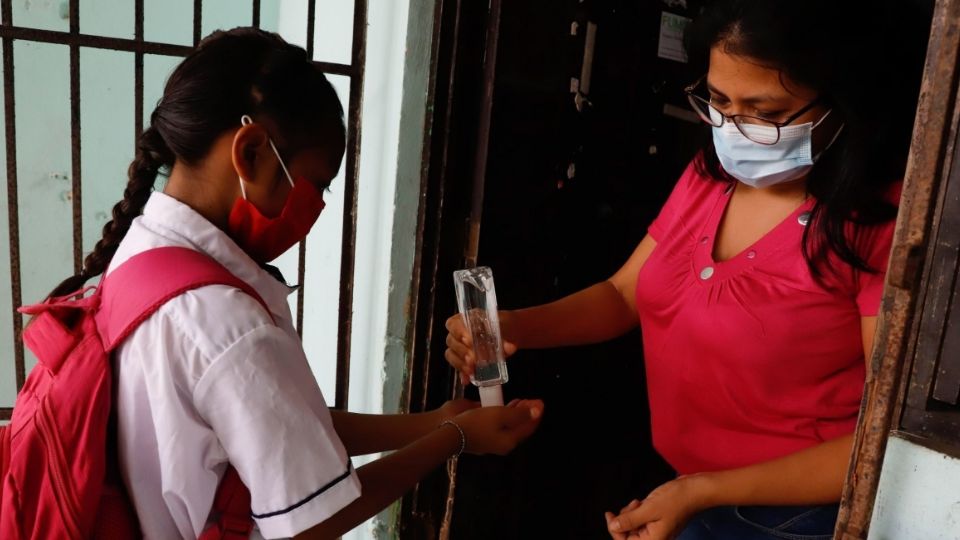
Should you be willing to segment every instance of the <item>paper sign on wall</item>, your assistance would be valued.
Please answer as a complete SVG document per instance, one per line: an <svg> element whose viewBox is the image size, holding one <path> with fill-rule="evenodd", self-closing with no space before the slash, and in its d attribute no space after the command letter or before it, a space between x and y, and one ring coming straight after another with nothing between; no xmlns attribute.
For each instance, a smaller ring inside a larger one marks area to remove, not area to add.
<svg viewBox="0 0 960 540"><path fill-rule="evenodd" d="M688 61L686 53L683 47L683 39L684 31L692 19L664 11L662 12L659 38L658 55L661 58L672 60L685 63Z"/></svg>

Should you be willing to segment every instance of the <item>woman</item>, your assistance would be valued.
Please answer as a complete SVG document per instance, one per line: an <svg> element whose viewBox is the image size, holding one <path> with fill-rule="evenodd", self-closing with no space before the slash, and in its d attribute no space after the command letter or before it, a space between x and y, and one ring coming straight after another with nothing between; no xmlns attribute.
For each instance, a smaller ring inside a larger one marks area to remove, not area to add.
<svg viewBox="0 0 960 540"><path fill-rule="evenodd" d="M693 65L702 65L705 75L687 89L690 104L712 131L710 142L690 165L630 259L610 279L550 304L500 313L506 351L596 343L620 336L639 324L642 328L654 445L681 476L606 518L612 538L694 539L831 538L848 463L878 314L916 97L917 70L897 71L898 62L917 50L884 35L885 41L869 39L870 29L885 27L883 3L858 5L817 0L717 0L687 30L687 49ZM448 319L447 360L467 378L476 366L461 318Z"/></svg>
<svg viewBox="0 0 960 540"><path fill-rule="evenodd" d="M342 107L331 85L302 48L286 44L279 36L247 27L209 36L174 70L148 127L138 139L126 189L93 252L86 259L81 273L64 281L50 296L68 294L96 275L109 274L145 250L175 246L204 253L251 287L263 302L224 284L201 287L173 298L136 328L114 355L118 451L122 474L146 538L198 538L217 520L211 513L215 494L228 466L232 466L249 491L255 537L336 538L381 510L448 458L460 452L505 454L535 430L543 406L539 401L516 402L507 407L477 409L467 401L450 402L435 412L391 417L329 411L309 368L286 301L291 289L266 264L303 239L324 208L322 193L336 176L346 146ZM348 456L397 450L355 471ZM158 173L169 177L162 191L153 191Z"/></svg>

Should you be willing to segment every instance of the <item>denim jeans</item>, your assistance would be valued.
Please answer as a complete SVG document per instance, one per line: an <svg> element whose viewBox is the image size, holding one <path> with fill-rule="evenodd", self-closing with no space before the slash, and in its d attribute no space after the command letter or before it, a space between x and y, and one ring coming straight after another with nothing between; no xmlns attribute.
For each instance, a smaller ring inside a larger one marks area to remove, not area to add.
<svg viewBox="0 0 960 540"><path fill-rule="evenodd" d="M713 508L696 515L688 524L677 540L828 540L832 538L839 508L838 504L815 506L727 506Z"/></svg>

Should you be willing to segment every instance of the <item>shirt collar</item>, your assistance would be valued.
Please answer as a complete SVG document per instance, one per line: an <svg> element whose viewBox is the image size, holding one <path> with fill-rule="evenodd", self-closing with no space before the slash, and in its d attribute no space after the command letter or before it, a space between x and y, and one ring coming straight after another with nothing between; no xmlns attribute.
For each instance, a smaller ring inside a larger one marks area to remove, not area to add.
<svg viewBox="0 0 960 540"><path fill-rule="evenodd" d="M279 281L262 268L225 233L189 206L164 193L158 191L152 193L143 210L143 218L153 226L164 230L180 238L193 248L211 257L237 277L254 288L275 313L281 314L286 311L287 297L294 289Z"/></svg>

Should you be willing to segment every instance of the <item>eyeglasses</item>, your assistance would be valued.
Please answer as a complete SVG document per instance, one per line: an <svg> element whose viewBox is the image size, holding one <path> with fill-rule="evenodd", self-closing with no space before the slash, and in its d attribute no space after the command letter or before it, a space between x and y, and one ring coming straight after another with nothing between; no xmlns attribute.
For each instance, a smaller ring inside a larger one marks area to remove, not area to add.
<svg viewBox="0 0 960 540"><path fill-rule="evenodd" d="M801 109L782 122L746 115L726 115L713 106L710 100L694 93L706 78L705 76L684 89L690 104L694 110L703 121L712 126L719 128L727 121L731 121L746 138L759 144L768 145L773 145L779 142L781 135L780 130L794 121L817 105L821 103L821 98L816 98Z"/></svg>

